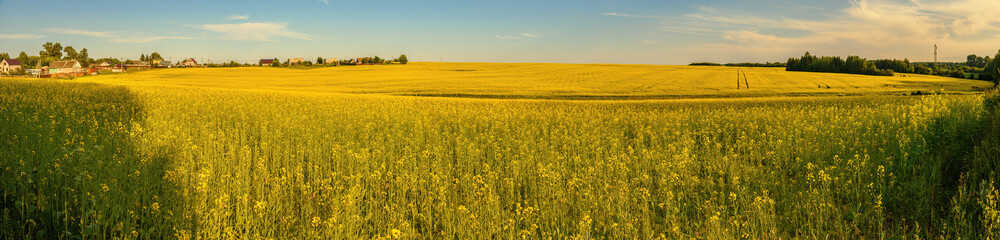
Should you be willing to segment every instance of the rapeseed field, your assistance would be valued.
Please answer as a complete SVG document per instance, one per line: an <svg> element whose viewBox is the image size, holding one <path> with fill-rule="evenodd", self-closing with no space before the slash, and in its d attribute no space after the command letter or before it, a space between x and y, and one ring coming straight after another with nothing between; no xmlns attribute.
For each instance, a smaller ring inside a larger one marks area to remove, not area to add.
<svg viewBox="0 0 1000 240"><path fill-rule="evenodd" d="M718 97L750 97L804 95L812 96L910 94L917 92L980 92L993 86L991 82L902 73L894 77L882 77L846 74L789 72L781 68L755 68L598 64L504 63L412 63L405 65L336 67L305 69L273 68L191 68L148 71L123 75L104 75L86 79L88 81L145 86L176 86L236 89L378 94L486 98L599 99L664 99ZM737 69L743 73L739 79L742 85L737 89Z"/></svg>
<svg viewBox="0 0 1000 240"><path fill-rule="evenodd" d="M778 97L628 101L592 100L442 98L397 95L479 95L558 99L575 95L615 95L648 96L692 91L707 95L724 94L721 73L689 67L596 65L617 70L587 71L586 67L554 64L460 64L444 66L426 63L398 66L298 70L257 68L167 70L67 80L0 80L0 183L3 188L0 217L0 238L167 239L732 239L993 238L1000 230L996 185L991 175L998 157L997 94L889 96L883 85L898 82L907 91L945 88L944 92L969 91L982 83L920 76L904 80L886 77L849 76L827 81L844 92L867 91L871 96ZM786 73L768 69L750 69L750 87L757 93L827 92ZM528 74L547 71L560 74L564 82ZM825 79L836 74L795 73L810 79ZM610 73L625 68L643 69L625 77Z"/></svg>

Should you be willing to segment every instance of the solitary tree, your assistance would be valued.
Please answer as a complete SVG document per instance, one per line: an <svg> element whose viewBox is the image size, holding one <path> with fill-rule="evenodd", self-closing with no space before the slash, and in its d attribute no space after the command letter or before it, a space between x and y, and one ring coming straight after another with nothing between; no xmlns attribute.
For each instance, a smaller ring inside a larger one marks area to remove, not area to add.
<svg viewBox="0 0 1000 240"><path fill-rule="evenodd" d="M280 66L280 60L278 58L274 58L271 65L272 67L276 67Z"/></svg>
<svg viewBox="0 0 1000 240"><path fill-rule="evenodd" d="M398 62L402 64L407 64L408 62L408 60L405 54L403 54L398 58Z"/></svg>
<svg viewBox="0 0 1000 240"><path fill-rule="evenodd" d="M318 57L316 61L316 64L319 65L324 64L324 61L322 57Z"/></svg>

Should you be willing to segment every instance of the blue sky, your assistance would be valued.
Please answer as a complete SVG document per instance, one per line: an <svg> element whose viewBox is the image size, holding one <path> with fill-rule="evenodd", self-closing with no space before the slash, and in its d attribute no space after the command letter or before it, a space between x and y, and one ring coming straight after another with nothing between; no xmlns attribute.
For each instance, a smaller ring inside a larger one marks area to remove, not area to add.
<svg viewBox="0 0 1000 240"><path fill-rule="evenodd" d="M37 54L44 42L55 42L88 49L92 57L138 58L139 54L156 51L175 60L191 57L216 61L253 62L260 58L319 57L397 56L404 53L413 61L614 63L683 64L696 61L741 62L783 61L806 51L824 55L859 55L870 58L908 58L915 61L931 61L933 44L940 44L942 61L963 61L968 54L993 55L1000 49L1000 0L965 0L931 1L904 0L702 1L579 0L573 1L394 1L283 0L257 1L208 0L137 1L115 0L69 1L31 0L0 0L0 52Z"/></svg>

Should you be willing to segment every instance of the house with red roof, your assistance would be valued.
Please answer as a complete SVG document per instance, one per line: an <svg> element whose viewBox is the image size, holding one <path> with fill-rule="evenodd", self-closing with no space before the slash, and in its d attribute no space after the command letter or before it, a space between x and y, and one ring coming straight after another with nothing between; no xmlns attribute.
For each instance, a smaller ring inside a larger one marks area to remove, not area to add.
<svg viewBox="0 0 1000 240"><path fill-rule="evenodd" d="M259 62L260 66L271 66L275 61L275 59L261 59Z"/></svg>
<svg viewBox="0 0 1000 240"><path fill-rule="evenodd" d="M0 73L12 73L16 72L21 69L21 63L16 59L3 59L0 63Z"/></svg>

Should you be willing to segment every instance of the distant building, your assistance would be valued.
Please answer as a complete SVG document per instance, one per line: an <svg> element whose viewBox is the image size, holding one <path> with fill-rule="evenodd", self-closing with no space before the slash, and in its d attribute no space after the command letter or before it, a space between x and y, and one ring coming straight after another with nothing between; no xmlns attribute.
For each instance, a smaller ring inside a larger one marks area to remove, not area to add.
<svg viewBox="0 0 1000 240"><path fill-rule="evenodd" d="M125 69L130 71L133 70L145 70L152 69L153 67L153 66L146 64L129 64L125 66Z"/></svg>
<svg viewBox="0 0 1000 240"><path fill-rule="evenodd" d="M158 63L157 68L171 68L173 65L171 61L157 61Z"/></svg>
<svg viewBox="0 0 1000 240"><path fill-rule="evenodd" d="M184 60L180 63L181 66L190 67L198 66L198 62L194 59L193 58L189 58Z"/></svg>
<svg viewBox="0 0 1000 240"><path fill-rule="evenodd" d="M66 61L54 61L49 64L48 73L51 74L67 74L85 72L85 70L78 61L72 60Z"/></svg>
<svg viewBox="0 0 1000 240"><path fill-rule="evenodd" d="M22 68L21 67L21 63L16 59L3 59L0 63L0 73L12 73L17 71Z"/></svg>
<svg viewBox="0 0 1000 240"><path fill-rule="evenodd" d="M301 64L303 62L303 58L292 58L287 61L289 61L289 65L294 65Z"/></svg>
<svg viewBox="0 0 1000 240"><path fill-rule="evenodd" d="M102 70L109 70L113 68L114 67L110 64L106 62L103 62L99 63L95 63L90 65L89 68L92 69L99 71Z"/></svg>
<svg viewBox="0 0 1000 240"><path fill-rule="evenodd" d="M259 65L262 66L270 66L274 64L275 60L273 59L262 59L259 61Z"/></svg>
<svg viewBox="0 0 1000 240"><path fill-rule="evenodd" d="M188 58L181 63L181 66L186 67L195 67L199 66L196 60L192 58Z"/></svg>
<svg viewBox="0 0 1000 240"><path fill-rule="evenodd" d="M324 64L329 65L339 65L339 62L337 58L326 58L328 59L324 59Z"/></svg>

